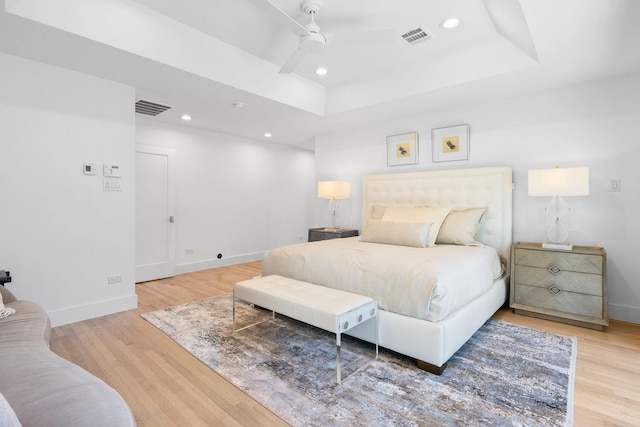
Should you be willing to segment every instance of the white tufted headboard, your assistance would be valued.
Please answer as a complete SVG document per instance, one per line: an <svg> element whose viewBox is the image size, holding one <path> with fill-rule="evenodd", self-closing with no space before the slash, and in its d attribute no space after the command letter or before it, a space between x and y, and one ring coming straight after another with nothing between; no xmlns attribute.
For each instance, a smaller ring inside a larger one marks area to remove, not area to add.
<svg viewBox="0 0 640 427"><path fill-rule="evenodd" d="M450 206L454 208L487 206L488 210L483 217L477 239L486 245L497 248L506 261L508 269L512 239L512 167L487 167L483 168L426 171L418 172L370 175L363 178L362 195L362 227L366 227L367 221L370 217L374 206Z"/></svg>

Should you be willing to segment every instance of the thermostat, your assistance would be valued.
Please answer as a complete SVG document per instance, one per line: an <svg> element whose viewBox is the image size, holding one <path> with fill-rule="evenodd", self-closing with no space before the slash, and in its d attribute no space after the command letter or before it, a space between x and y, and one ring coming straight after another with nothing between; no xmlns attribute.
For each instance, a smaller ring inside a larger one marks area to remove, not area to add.
<svg viewBox="0 0 640 427"><path fill-rule="evenodd" d="M83 166L83 173L87 175L96 175L97 171L97 164L93 163L84 163Z"/></svg>
<svg viewBox="0 0 640 427"><path fill-rule="evenodd" d="M121 177L121 174L120 169L118 165L110 164L104 164L103 167L103 176L106 177Z"/></svg>

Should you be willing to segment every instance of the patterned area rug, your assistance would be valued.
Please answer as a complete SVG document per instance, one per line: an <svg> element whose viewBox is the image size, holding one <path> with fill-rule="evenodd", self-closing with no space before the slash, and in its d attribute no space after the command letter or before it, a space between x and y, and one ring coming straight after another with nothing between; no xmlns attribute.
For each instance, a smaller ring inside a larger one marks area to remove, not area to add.
<svg viewBox="0 0 640 427"><path fill-rule="evenodd" d="M497 426L559 426L572 424L576 345L576 338L556 335L490 319L451 359L443 375L437 376L417 369L413 360L381 348L379 359L374 359L374 348L370 344L344 336L341 353L343 376L349 375L339 386L336 382L335 335L282 316L232 334L232 303L230 294L198 301L142 315L146 319L211 368L294 426L385 426ZM246 325L272 317L270 312L239 303L236 312L238 325Z"/></svg>

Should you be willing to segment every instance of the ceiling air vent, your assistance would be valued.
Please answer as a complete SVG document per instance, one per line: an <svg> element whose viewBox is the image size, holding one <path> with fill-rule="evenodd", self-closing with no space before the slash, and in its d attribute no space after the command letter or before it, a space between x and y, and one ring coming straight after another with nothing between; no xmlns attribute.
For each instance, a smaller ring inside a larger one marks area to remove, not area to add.
<svg viewBox="0 0 640 427"><path fill-rule="evenodd" d="M407 44L412 46L423 41L429 40L434 37L423 27L417 27L406 32L401 35L402 40Z"/></svg>
<svg viewBox="0 0 640 427"><path fill-rule="evenodd" d="M140 99L135 104L135 112L141 114L152 116L156 116L169 109L173 107L155 103Z"/></svg>

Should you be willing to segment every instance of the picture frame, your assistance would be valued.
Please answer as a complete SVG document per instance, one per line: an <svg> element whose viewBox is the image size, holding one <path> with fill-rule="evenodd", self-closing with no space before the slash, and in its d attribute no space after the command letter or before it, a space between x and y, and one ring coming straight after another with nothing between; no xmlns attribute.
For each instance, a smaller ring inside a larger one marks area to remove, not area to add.
<svg viewBox="0 0 640 427"><path fill-rule="evenodd" d="M432 129L432 147L433 153L432 162L438 162L456 161L465 160L469 160L469 124L462 124L453 126Z"/></svg>
<svg viewBox="0 0 640 427"><path fill-rule="evenodd" d="M395 135L387 136L386 140L387 144L387 166L394 166L418 164L418 157L419 137L417 132L411 132Z"/></svg>

